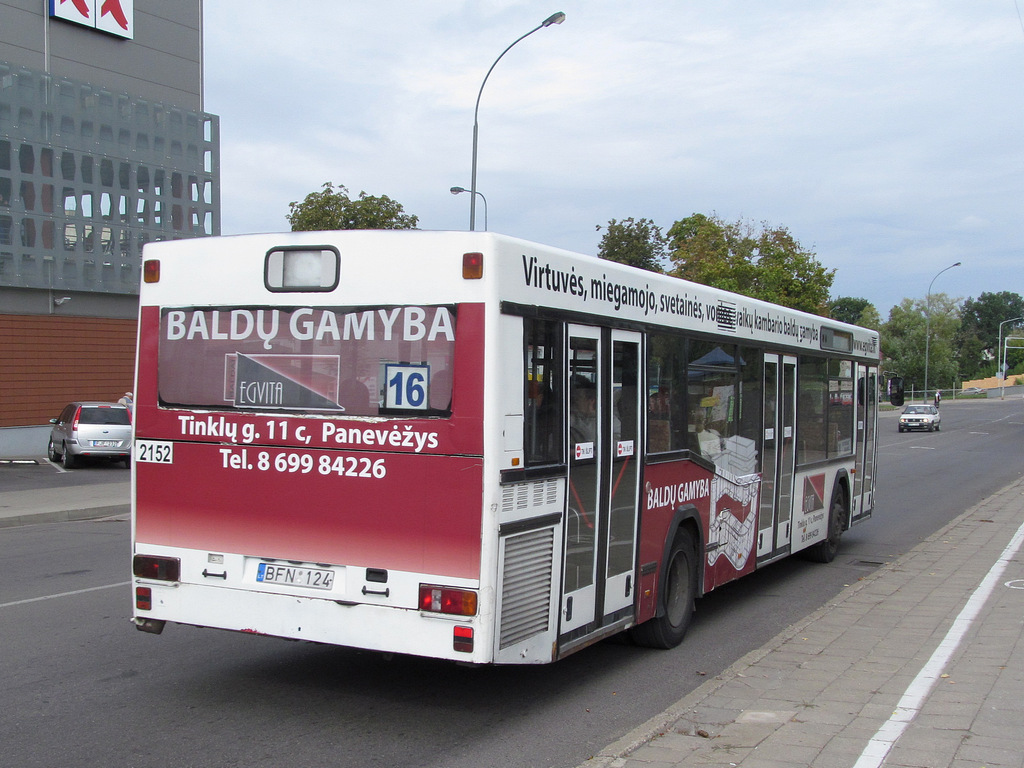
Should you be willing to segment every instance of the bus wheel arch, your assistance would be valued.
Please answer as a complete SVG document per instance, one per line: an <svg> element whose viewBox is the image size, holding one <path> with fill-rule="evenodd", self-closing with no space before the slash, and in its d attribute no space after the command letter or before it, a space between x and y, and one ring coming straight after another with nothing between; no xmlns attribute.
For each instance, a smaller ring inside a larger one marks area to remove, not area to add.
<svg viewBox="0 0 1024 768"><path fill-rule="evenodd" d="M700 529L695 510L690 515L680 510L670 528L658 581L658 594L657 609L654 617L630 630L631 639L640 646L668 649L678 646L683 640L692 620L696 597L702 593L701 580L703 569L698 566L702 561L699 534Z"/></svg>
<svg viewBox="0 0 1024 768"><path fill-rule="evenodd" d="M832 492L828 515L828 532L826 538L807 549L806 554L807 558L815 562L826 563L832 562L838 552L842 533L847 529L847 519L849 512L850 496L849 479L844 471L837 478Z"/></svg>

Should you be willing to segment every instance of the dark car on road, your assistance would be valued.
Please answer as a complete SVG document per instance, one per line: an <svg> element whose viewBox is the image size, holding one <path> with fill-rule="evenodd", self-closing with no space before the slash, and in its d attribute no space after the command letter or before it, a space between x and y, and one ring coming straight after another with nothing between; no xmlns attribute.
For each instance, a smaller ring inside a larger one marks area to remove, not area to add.
<svg viewBox="0 0 1024 768"><path fill-rule="evenodd" d="M75 402L67 405L56 419L50 419L52 426L48 447L48 458L54 462L60 461L66 469L77 465L81 457L92 457L124 462L126 467L130 465L132 438L131 414L126 406L117 403L97 402Z"/></svg>

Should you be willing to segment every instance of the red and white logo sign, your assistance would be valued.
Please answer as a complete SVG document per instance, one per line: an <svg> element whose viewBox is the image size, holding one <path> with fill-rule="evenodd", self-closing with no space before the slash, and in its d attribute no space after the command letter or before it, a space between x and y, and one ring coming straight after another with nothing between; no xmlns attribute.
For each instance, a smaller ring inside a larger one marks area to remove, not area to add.
<svg viewBox="0 0 1024 768"><path fill-rule="evenodd" d="M575 456L576 460L590 459L594 458L594 442L586 442L584 443L575 443Z"/></svg>
<svg viewBox="0 0 1024 768"><path fill-rule="evenodd" d="M134 35L134 0L50 0L50 16L128 39L132 39Z"/></svg>

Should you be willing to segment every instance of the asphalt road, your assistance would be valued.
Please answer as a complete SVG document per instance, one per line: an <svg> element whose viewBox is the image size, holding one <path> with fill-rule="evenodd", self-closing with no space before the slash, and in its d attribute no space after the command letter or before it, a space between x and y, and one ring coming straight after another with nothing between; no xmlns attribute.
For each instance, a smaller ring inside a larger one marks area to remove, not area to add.
<svg viewBox="0 0 1024 768"><path fill-rule="evenodd" d="M422 766L432 768L574 766L818 607L854 580L896 557L995 490L1023 474L1024 400L947 402L943 404L941 432L897 434L895 413L880 416L878 484L875 518L847 533L835 562L820 566L793 557L699 600L696 622L681 648L658 652L607 641L553 665L535 668L466 668L444 663L175 626L159 637L136 632L129 623L129 523L124 519L0 529L0 644L4 685L0 691L0 765L25 766L292 766ZM87 481L124 480L124 470L95 468ZM35 476L4 467L4 479L33 483Z"/></svg>

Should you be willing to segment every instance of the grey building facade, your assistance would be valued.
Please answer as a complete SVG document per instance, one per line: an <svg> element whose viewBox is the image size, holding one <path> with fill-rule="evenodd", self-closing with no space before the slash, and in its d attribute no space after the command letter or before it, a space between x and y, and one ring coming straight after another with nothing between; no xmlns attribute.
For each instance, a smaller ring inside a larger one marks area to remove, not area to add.
<svg viewBox="0 0 1024 768"><path fill-rule="evenodd" d="M0 345L8 357L0 371L0 428L37 423L61 402L86 396L79 391L28 392L4 375L25 359L39 361L40 322L55 324L63 332L75 334L74 317L123 320L133 348L142 247L152 241L220 234L219 119L203 110L203 0L0 0ZM96 386L117 396L125 383ZM97 350L95 364L104 365Z"/></svg>

